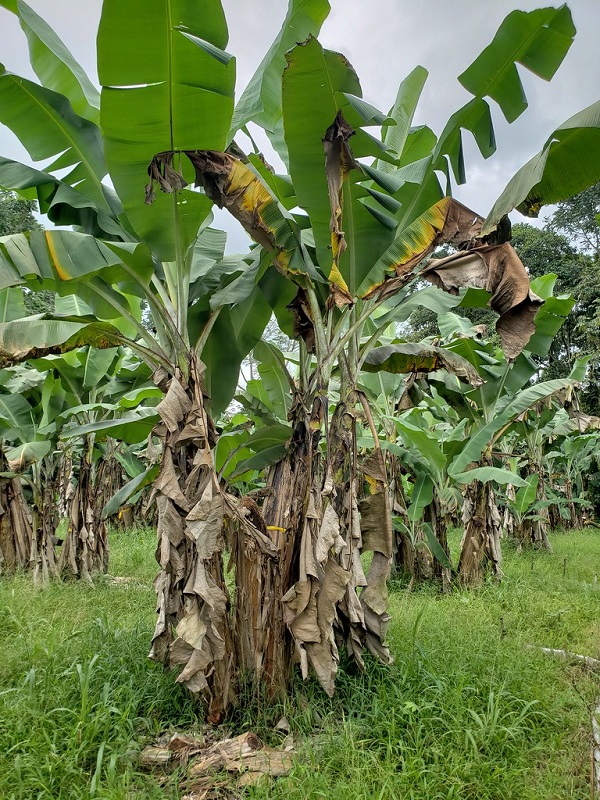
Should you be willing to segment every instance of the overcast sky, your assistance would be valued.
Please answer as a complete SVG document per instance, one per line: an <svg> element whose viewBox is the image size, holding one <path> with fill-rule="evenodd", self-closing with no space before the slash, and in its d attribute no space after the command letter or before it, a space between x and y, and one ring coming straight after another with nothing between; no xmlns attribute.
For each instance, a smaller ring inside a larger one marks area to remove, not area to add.
<svg viewBox="0 0 600 800"><path fill-rule="evenodd" d="M503 18L516 7L527 11L545 4L529 0L345 0L331 0L332 11L319 36L324 46L345 53L360 77L365 99L386 112L392 106L399 82L419 63L430 72L414 123L427 124L439 135L449 115L470 98L456 79L490 41ZM572 0L570 4L577 32L573 46L552 82L548 84L524 70L520 70L530 107L514 125L508 126L496 106L493 110L498 148L496 155L484 162L466 134L467 185L456 190L455 197L485 216L513 173L540 149L551 131L575 112L600 99L600 0ZM237 57L238 93L243 89L281 25L287 5L286 0L223 0L230 28L229 51ZM101 0L29 0L29 4L51 24L97 84L95 58L95 33L100 15ZM8 70L31 77L25 38L12 14L0 8L0 60ZM27 155L5 127L0 126L0 155L28 161ZM513 220L523 219L515 212Z"/></svg>

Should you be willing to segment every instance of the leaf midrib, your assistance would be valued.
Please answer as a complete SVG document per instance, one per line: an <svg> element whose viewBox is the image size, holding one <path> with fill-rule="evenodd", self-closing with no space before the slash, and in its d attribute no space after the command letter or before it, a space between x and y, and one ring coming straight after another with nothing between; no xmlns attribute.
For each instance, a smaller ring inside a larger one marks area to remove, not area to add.
<svg viewBox="0 0 600 800"><path fill-rule="evenodd" d="M101 180L92 168L90 162L71 135L66 127L60 124L62 119L55 110L43 105L20 79L15 75L7 75L12 81L22 89L39 108L59 129L71 145L71 149L80 156L80 162L85 168L94 184L98 190L101 198L106 210L110 211L104 197Z"/></svg>

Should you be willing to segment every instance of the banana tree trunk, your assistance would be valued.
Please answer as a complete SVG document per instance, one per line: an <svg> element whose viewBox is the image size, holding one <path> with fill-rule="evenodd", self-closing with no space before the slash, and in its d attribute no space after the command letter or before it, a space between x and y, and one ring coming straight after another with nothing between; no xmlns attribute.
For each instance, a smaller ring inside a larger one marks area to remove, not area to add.
<svg viewBox="0 0 600 800"><path fill-rule="evenodd" d="M529 519L525 519L522 524L519 532L520 544L521 547L532 547L536 549L544 549L551 554L552 547L548 537L548 533L550 522L549 513L543 505L536 514L536 518ZM536 493L536 502L543 501L547 499L544 474L543 468L539 467L537 473L539 477Z"/></svg>
<svg viewBox="0 0 600 800"><path fill-rule="evenodd" d="M214 472L212 451L216 440L214 427L206 412L202 383L203 365L190 353L188 376L177 370L170 380L166 395L157 408L163 422L156 431L163 441L161 470L153 485L156 498L158 543L156 556L161 569L155 581L158 617L154 633L150 657L167 665L181 667L177 680L195 693L203 695L208 705L208 720L213 723L220 721L226 708L234 698L236 665L232 641L229 592L225 582L223 563L225 501Z"/></svg>
<svg viewBox="0 0 600 800"><path fill-rule="evenodd" d="M461 550L458 568L459 581L466 586L479 586L483 581L486 573L490 573L498 580L502 575L501 569L500 528L501 519L495 500L495 495L491 484L475 481L467 486L464 499L463 514L464 533L461 543Z"/></svg>
<svg viewBox="0 0 600 800"><path fill-rule="evenodd" d="M59 565L61 573L89 582L97 575L107 573L109 553L106 521L102 519L102 509L104 504L106 476L102 464L98 465L93 463L93 440L89 437L85 437L76 483L70 497L67 512L67 530L60 554Z"/></svg>
<svg viewBox="0 0 600 800"><path fill-rule="evenodd" d="M392 569L398 573L410 577L411 584L431 579L433 572L432 560L429 552L426 547L418 547L419 542L423 540L422 531L417 527L415 531L415 540L408 534L409 522L407 511L407 501L404 493L401 476L401 466L398 457L388 452L386 465L388 474L390 478L390 501L394 515L400 517L404 526L393 529L393 546Z"/></svg>
<svg viewBox="0 0 600 800"><path fill-rule="evenodd" d="M548 508L548 515L550 528L553 530L559 528L563 524L563 520L561 518L559 505L553 502ZM549 485L554 494L560 494L562 491L562 487L558 484L555 483L553 474L550 472L549 481Z"/></svg>
<svg viewBox="0 0 600 800"><path fill-rule="evenodd" d="M35 585L46 585L51 577L57 577L59 573L55 556L55 526L45 524L41 516L37 512L32 513L24 496L22 483L19 477L0 477L0 575L14 574L18 571L25 570L32 572ZM8 469L0 453L0 468Z"/></svg>
<svg viewBox="0 0 600 800"><path fill-rule="evenodd" d="M0 477L0 575L12 575L19 571L27 569L30 564L30 553L32 544L35 540L33 533L30 513L24 498L20 479L16 477L12 478Z"/></svg>
<svg viewBox="0 0 600 800"><path fill-rule="evenodd" d="M572 529L579 529L583 527L583 522L581 517L577 510L574 500L573 489L573 484L570 478L567 477L565 483L565 496L568 503L569 513L569 527Z"/></svg>
<svg viewBox="0 0 600 800"><path fill-rule="evenodd" d="M517 520L510 506L507 504L504 509L502 516L501 534L503 538L512 539L516 538L518 526ZM516 500L516 490L514 484L507 484L506 489L506 499L513 502Z"/></svg>
<svg viewBox="0 0 600 800"><path fill-rule="evenodd" d="M264 686L270 698L286 693L293 670L294 642L285 620L285 608L281 600L295 580L300 558L300 544L312 484L320 431L311 429L306 420L300 419L295 422L287 456L271 468L267 483L267 494L261 508L249 497L241 500L249 521L255 530L254 535L248 535L248 527L242 524L236 525L234 553L236 573L236 589L233 626L235 647L241 674L249 677L256 687Z"/></svg>
<svg viewBox="0 0 600 800"><path fill-rule="evenodd" d="M325 425L328 406L324 391L318 392L312 403L297 403L296 408L310 408L311 412L296 420L288 455L273 468L268 484L268 492L261 510L250 500L244 501L255 528L261 532L272 548L253 540L237 541L234 629L241 670L266 685L269 696L281 695L288 689L295 656L305 679L311 666L327 694L333 695L341 643L362 667L365 647L387 662L390 658L384 640L388 619L386 582L389 572L392 536L390 507L381 451L368 459L361 469L370 491L359 503L356 464L356 394L350 393L338 404L329 424ZM360 555L365 549L374 551L368 575L364 575ZM326 436L324 454L319 445L323 428Z"/></svg>
<svg viewBox="0 0 600 800"><path fill-rule="evenodd" d="M289 687L294 661L298 659L304 678L312 667L324 689L333 695L341 642L362 667L364 648L389 661L384 639L388 622L386 586L392 547L391 517L382 452L378 449L363 465L361 474L369 489L359 508L356 463L356 394L348 393L328 422L328 401L322 387L310 401L297 403L287 455L271 469L262 505L252 498L236 499L224 493L217 482L211 453L216 437L204 405L199 362L193 361L188 380L176 373L159 408L164 446L162 468L154 486L157 500L160 573L155 583L158 595L158 616L151 657L182 668L178 680L207 700L209 721L218 722L235 699L241 682L249 681L272 697L284 694ZM235 572L235 591L233 611L222 568L225 528ZM366 549L374 552L365 577L360 556Z"/></svg>
<svg viewBox="0 0 600 800"><path fill-rule="evenodd" d="M444 553L449 559L450 555L447 534L449 523L449 518L442 510L440 502L436 492L434 491L433 501L424 510L424 521L430 525L434 535ZM451 581L451 570L434 557L432 560L432 566L433 578L439 585L444 593L450 589Z"/></svg>

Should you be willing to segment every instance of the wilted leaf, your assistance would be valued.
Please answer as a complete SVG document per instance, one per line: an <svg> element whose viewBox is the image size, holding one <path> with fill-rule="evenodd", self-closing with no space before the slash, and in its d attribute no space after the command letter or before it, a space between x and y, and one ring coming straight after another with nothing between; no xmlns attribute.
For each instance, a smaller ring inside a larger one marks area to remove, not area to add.
<svg viewBox="0 0 600 800"><path fill-rule="evenodd" d="M421 275L445 291L456 294L461 287L476 287L491 292L490 307L500 315L496 325L497 331L501 338L506 355L510 358L515 358L527 344L535 330L534 318L542 303L541 299L531 292L528 275L522 263L514 250L507 242L495 245L478 245L469 250L458 252L446 258L432 261Z"/></svg>
<svg viewBox="0 0 600 800"><path fill-rule="evenodd" d="M325 132L324 142L325 158L325 166L331 209L331 219L330 223L332 256L332 265L329 277L333 299L336 305L341 306L353 302L348 287L341 274L339 267L340 258L347 246L342 227L343 203L343 184L348 174L356 165L347 141L355 132L339 111L334 121Z"/></svg>
<svg viewBox="0 0 600 800"><path fill-rule="evenodd" d="M365 371L370 372L386 371L396 374L416 373L421 372L428 373L442 368L475 386L481 385L483 381L474 368L467 360L449 350L431 345L424 345L412 342L382 346L372 349L366 357L363 367Z"/></svg>

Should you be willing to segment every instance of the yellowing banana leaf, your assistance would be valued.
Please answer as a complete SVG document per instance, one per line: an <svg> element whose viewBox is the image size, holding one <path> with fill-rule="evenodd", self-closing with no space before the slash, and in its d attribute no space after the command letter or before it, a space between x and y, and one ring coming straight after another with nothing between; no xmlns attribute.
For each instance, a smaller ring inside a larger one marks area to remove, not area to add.
<svg viewBox="0 0 600 800"><path fill-rule="evenodd" d="M320 281L301 241L300 232L291 216L279 204L269 189L248 165L228 153L213 151L193 150L184 153L194 167L196 185L202 185L210 198L220 207L226 208L240 223L251 237L272 255L274 265L284 275L310 275ZM170 166L173 153L160 153L154 156L150 169L151 182L147 187L147 201L152 203L154 199L153 181L157 181L163 191L170 192L187 183L182 175Z"/></svg>
<svg viewBox="0 0 600 800"><path fill-rule="evenodd" d="M145 245L125 242L103 242L90 235L62 230L33 231L29 234L16 234L0 239L0 289L29 283L41 288L59 291L63 294L74 292L100 316L105 319L115 319L122 315L123 331L128 336L134 336L137 328L130 324L140 316L139 301L134 295L143 294L144 284L148 282L153 272L152 260ZM111 287L118 286L122 293Z"/></svg>
<svg viewBox="0 0 600 800"><path fill-rule="evenodd" d="M348 145L348 140L355 132L344 118L342 113L338 112L334 121L327 130L323 141L325 153L325 170L327 179L331 212L330 228L331 234L332 266L329 275L333 298L337 306L352 303L352 298L347 285L340 271L340 258L347 245L342 229L343 203L342 187L351 170L356 166L353 156Z"/></svg>
<svg viewBox="0 0 600 800"><path fill-rule="evenodd" d="M479 234L482 222L481 218L476 214L448 196L436 203L405 229L398 231L393 242L374 265L358 288L357 295L367 298L377 294L384 296L393 294L402 286L420 261L438 246L444 243L461 244L470 242Z"/></svg>
<svg viewBox="0 0 600 800"><path fill-rule="evenodd" d="M27 469L30 464L41 460L49 453L52 448L52 442L47 440L22 443L14 447L5 449L5 455L10 469L15 472L21 472Z"/></svg>
<svg viewBox="0 0 600 800"><path fill-rule="evenodd" d="M347 288L348 296L353 297L375 260L392 241L393 233L382 221L371 214L362 202L369 192L358 184L365 179L361 169L349 171L352 164L348 149L344 148L346 156L344 170L343 195L344 217L340 224L339 213L333 212L338 221L335 227L343 232L347 248L338 247L342 240L334 236L334 251L332 259L332 205L328 180L336 169L325 171L323 141L340 111L355 129L365 124L357 110L357 101L349 102L348 96L361 100L361 88L353 68L341 54L326 50L312 37L287 53L288 65L283 76L282 94L285 141L288 149L290 174L296 193L297 203L308 215L314 239L318 265L322 273L329 277L333 269L332 282L339 290L338 297L342 297ZM359 155L383 157L386 146L366 136L354 136Z"/></svg>

